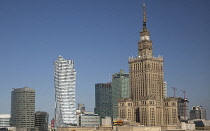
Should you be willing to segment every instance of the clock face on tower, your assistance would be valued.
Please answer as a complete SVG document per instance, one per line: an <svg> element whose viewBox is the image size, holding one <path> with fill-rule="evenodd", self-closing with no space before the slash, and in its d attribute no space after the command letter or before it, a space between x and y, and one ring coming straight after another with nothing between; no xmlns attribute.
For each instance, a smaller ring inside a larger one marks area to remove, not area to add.
<svg viewBox="0 0 210 131"><path fill-rule="evenodd" d="M145 39L148 40L149 40L149 36L145 36Z"/></svg>
<svg viewBox="0 0 210 131"><path fill-rule="evenodd" d="M149 36L141 36L140 39L143 40L149 40L150 39Z"/></svg>

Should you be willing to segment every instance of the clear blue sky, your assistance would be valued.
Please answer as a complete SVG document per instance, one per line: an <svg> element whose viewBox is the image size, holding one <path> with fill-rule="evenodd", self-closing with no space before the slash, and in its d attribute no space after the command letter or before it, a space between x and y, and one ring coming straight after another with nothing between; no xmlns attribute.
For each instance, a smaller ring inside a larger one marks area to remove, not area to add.
<svg viewBox="0 0 210 131"><path fill-rule="evenodd" d="M20 0L16 1L0 0L0 81L0 97L0 113L10 113L11 95L12 88L20 88L26 86L30 87L36 90L36 110L47 111L52 119L54 108L54 76L53 62L61 55L66 59L75 60L75 67L77 74L76 99L77 103L84 103L88 111L93 111L95 98L94 93L95 83L105 82L109 82L109 74L113 74L119 72L121 68L128 72L128 56L137 56L137 43L139 39L139 33L142 28L142 5L143 1L139 0L79 0L75 1L71 0L62 0L58 1L50 0L38 0L34 1ZM178 89L176 95L183 97L183 93L179 90L187 90L186 95L190 102L189 109L193 106L200 105L207 109L208 117L210 119L210 71L209 67L210 63L210 19L209 15L210 11L210 0L178 0L174 1L162 0L157 0L151 1L146 1L147 13L147 26L151 33L151 37L153 44L154 56L162 55L164 59L165 80L168 84L168 96L173 96L173 90L170 88L174 86Z"/></svg>

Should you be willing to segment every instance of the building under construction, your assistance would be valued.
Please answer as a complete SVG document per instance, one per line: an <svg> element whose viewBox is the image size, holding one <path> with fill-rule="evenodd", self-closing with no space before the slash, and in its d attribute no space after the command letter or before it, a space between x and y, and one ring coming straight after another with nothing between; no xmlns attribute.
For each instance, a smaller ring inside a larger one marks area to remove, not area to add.
<svg viewBox="0 0 210 131"><path fill-rule="evenodd" d="M188 115L187 111L188 113L188 104L189 102L187 98L183 98L179 97L180 98L176 98L178 99L177 103L178 107L178 117L181 122L184 122L188 120L189 119Z"/></svg>

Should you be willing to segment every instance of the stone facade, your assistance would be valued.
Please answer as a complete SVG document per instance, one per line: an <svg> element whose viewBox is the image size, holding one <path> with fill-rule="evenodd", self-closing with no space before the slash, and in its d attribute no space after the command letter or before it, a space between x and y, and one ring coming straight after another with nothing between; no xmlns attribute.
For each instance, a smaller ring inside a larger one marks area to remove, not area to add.
<svg viewBox="0 0 210 131"><path fill-rule="evenodd" d="M130 81L131 99L125 99L119 100L119 117L123 119L129 119L141 124L141 125L148 126L174 125L178 124L177 105L177 99L173 98L165 97L164 92L164 78L163 61L163 57L160 56L156 57L153 56L153 50L152 42L150 39L150 33L147 29L146 24L146 12L144 6L144 11L143 28L140 34L140 40L138 43L138 56L135 58L129 58L129 65ZM133 103L132 108L128 108L128 103ZM132 112L132 117L128 117L128 111ZM133 111L127 110L133 108Z"/></svg>
<svg viewBox="0 0 210 131"><path fill-rule="evenodd" d="M132 99L128 98L122 98L118 100L118 104L119 110L118 108L119 118L120 118L124 120L133 121L134 121L134 105Z"/></svg>
<svg viewBox="0 0 210 131"><path fill-rule="evenodd" d="M172 97L168 97L164 99L163 104L163 120L162 125L173 125L178 123L178 114L177 103L177 99Z"/></svg>

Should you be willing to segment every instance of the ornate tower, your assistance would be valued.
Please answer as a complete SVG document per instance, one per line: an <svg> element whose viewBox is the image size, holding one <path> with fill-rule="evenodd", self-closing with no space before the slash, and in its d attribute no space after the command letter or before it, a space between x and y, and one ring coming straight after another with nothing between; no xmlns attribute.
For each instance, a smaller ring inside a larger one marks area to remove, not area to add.
<svg viewBox="0 0 210 131"><path fill-rule="evenodd" d="M143 28L141 32L140 33L140 39L138 43L138 56L135 58L130 58L129 61L130 81L131 93L131 97L134 103L134 120L136 120L136 122L140 122L142 125L151 126L160 125L162 121L162 111L163 93L164 81L163 62L163 58L159 56L160 57L155 57L153 56L152 47L152 42L150 39L150 33L147 29L146 24L146 8L144 3L143 8Z"/></svg>
<svg viewBox="0 0 210 131"><path fill-rule="evenodd" d="M140 41L138 43L138 55L141 56L151 56L151 57L153 56L152 49L152 41L150 41L150 33L147 29L146 24L146 8L144 3L143 8L143 28L141 32L140 33Z"/></svg>
<svg viewBox="0 0 210 131"><path fill-rule="evenodd" d="M135 58L129 58L128 64L129 62L130 82L130 94L131 100L130 98L126 99L118 99L118 117L124 119L135 122L142 124L140 125L151 126L172 125L176 125L178 121L177 106L177 98L165 97L164 92L164 78L163 63L163 59L161 56L155 57L153 55L152 41L150 39L150 33L147 29L146 24L146 8L144 3L143 8L143 28L140 34L140 39L138 43L138 56Z"/></svg>

